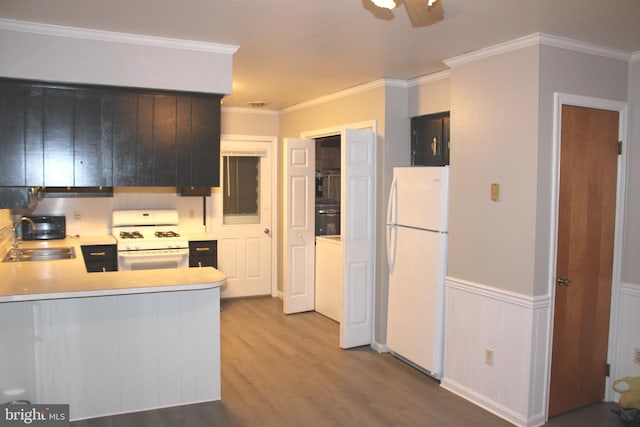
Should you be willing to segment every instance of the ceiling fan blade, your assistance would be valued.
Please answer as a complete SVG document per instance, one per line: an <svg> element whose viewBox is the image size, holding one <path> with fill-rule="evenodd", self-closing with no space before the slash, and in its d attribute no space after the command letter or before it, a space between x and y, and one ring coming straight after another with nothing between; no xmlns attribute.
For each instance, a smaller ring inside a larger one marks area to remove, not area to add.
<svg viewBox="0 0 640 427"><path fill-rule="evenodd" d="M444 10L442 6L442 0L436 1L432 6L428 6L428 0L403 0L404 4L412 24L415 27L421 27L431 25L440 21L444 18Z"/></svg>

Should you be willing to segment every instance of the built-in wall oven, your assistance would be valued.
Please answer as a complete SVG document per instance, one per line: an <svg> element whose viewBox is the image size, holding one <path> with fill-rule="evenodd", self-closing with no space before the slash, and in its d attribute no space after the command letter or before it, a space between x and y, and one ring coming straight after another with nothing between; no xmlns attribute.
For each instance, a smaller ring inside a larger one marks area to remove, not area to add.
<svg viewBox="0 0 640 427"><path fill-rule="evenodd" d="M113 210L112 215L112 233L117 242L118 270L138 270L172 268L183 268L189 266L189 249L188 240L180 236L178 226L179 217L177 210Z"/></svg>

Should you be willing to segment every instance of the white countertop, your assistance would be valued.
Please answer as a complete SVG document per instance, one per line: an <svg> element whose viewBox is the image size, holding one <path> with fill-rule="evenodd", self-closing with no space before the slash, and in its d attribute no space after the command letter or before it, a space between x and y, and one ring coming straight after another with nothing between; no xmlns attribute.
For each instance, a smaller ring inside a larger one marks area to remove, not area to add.
<svg viewBox="0 0 640 427"><path fill-rule="evenodd" d="M77 258L48 261L0 262L0 302L6 302L115 295L206 289L222 286L226 280L226 275L212 267L103 272L87 273L80 245L115 244L115 239L110 236L89 236L87 237L69 237L63 240L55 240L40 242L25 241L20 243L20 248L74 246Z"/></svg>

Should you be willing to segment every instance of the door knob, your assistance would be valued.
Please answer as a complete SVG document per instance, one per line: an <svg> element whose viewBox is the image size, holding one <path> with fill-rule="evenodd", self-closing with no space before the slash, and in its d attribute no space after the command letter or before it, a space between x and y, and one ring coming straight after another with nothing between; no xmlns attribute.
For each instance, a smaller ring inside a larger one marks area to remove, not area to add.
<svg viewBox="0 0 640 427"><path fill-rule="evenodd" d="M264 230L264 234L268 234L270 233L270 229L269 228L265 228Z"/></svg>
<svg viewBox="0 0 640 427"><path fill-rule="evenodd" d="M563 277L558 277L556 283L557 281L557 285L565 287L567 287L570 285L571 281L569 278Z"/></svg>

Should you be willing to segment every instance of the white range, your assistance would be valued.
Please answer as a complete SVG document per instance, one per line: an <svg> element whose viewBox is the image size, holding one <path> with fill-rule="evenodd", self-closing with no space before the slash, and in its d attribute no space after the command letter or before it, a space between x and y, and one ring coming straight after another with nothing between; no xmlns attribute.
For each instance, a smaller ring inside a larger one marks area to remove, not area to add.
<svg viewBox="0 0 640 427"><path fill-rule="evenodd" d="M118 270L135 270L188 267L189 255L189 249L188 240L179 234L179 216L177 210L169 209L160 210L113 210L112 215L112 234L117 241L118 263Z"/></svg>

